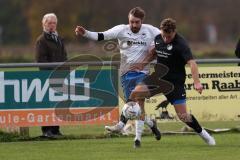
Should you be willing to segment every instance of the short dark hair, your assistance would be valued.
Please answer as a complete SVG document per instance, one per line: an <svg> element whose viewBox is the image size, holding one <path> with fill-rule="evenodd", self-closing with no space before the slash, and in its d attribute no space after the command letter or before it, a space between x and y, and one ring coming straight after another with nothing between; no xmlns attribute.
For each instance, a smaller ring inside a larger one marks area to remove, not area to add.
<svg viewBox="0 0 240 160"><path fill-rule="evenodd" d="M130 16L130 14L133 15L134 17L141 18L139 19L144 20L146 12L145 14L145 11L140 7L136 7L132 9L131 9L129 13Z"/></svg>
<svg viewBox="0 0 240 160"><path fill-rule="evenodd" d="M160 29L165 32L168 33L170 33L175 32L176 28L176 20L175 20L171 18L167 18L163 20L160 25Z"/></svg>

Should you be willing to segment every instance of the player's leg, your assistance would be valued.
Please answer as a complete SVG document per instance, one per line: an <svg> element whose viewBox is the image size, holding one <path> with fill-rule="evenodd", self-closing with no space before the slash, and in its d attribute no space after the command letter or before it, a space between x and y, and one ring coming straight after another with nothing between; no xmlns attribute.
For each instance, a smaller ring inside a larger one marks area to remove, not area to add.
<svg viewBox="0 0 240 160"><path fill-rule="evenodd" d="M125 103L129 97L131 92L134 88L134 86L132 86L132 82L131 73L133 72L129 72L121 76L121 83L123 90L124 98ZM121 112L120 117L120 119L118 123L116 125L110 126L105 126L105 128L107 131L114 132L119 132L123 129L126 124L128 120Z"/></svg>
<svg viewBox="0 0 240 160"><path fill-rule="evenodd" d="M186 101L186 92L183 84L174 84L174 89L170 94L166 95L166 96L169 101L173 105L178 116L180 120L186 124L190 127L197 133L210 145L215 145L215 141L214 138L209 135L201 126L195 117L187 112Z"/></svg>
<svg viewBox="0 0 240 160"><path fill-rule="evenodd" d="M141 107L142 113L140 119L136 121L136 134L134 147L140 147L141 138L143 130L145 118L146 117L145 114L144 103L143 99L144 99L151 96L150 90L149 89L147 85L143 83L148 83L147 82L147 81L145 82L136 86L135 89L131 92L130 99L133 101L138 101L138 102ZM149 126L151 121L152 123L152 125L150 127L155 136L157 140L160 140L161 136L161 134L159 130L155 121L148 120L148 123L147 123ZM148 79L147 77L146 79Z"/></svg>
<svg viewBox="0 0 240 160"><path fill-rule="evenodd" d="M144 102L145 104L145 99L140 99L137 101L141 108L142 112L144 111L144 115L142 120L144 120L144 123L147 124L148 127L153 130L154 135L155 135L157 140L160 140L161 137L160 132L156 132L158 131L154 128L156 128L156 124L155 120L152 119L145 114L145 107Z"/></svg>
<svg viewBox="0 0 240 160"><path fill-rule="evenodd" d="M194 131L198 133L202 132L202 128L196 119L193 115L187 113L186 105L185 101L184 103L180 103L180 104L177 103L173 104L178 117L179 117L180 120L185 123L190 127L193 129L194 129Z"/></svg>
<svg viewBox="0 0 240 160"><path fill-rule="evenodd" d="M152 131L152 132L154 135L156 139L156 140L160 140L161 138L161 133L157 126L157 122L153 119L149 119L151 118L147 116L145 110L144 104L144 100L141 99L137 101L141 108L142 114L139 120L136 120L135 124L136 128L136 135L135 140L137 139L141 139L142 131L143 133L143 128L142 124L147 124L147 125Z"/></svg>
<svg viewBox="0 0 240 160"><path fill-rule="evenodd" d="M150 75L146 77L142 80L139 83L138 87L139 87L138 91L137 96L135 94L137 93L132 93L131 97L133 100L136 96L137 98L138 99L143 99L148 98L160 93L165 92L166 89L169 89L169 86L164 84L159 78L159 77L155 72ZM156 121L147 116L146 115L144 121L147 125L152 131L152 132L155 136L156 140L160 140L161 138L161 134L159 129L158 129ZM140 102L139 101L140 106L143 106L144 109L144 102L140 104Z"/></svg>
<svg viewBox="0 0 240 160"><path fill-rule="evenodd" d="M136 87L139 83L140 85L144 80L145 78L146 80L147 75L144 73L140 73L136 78ZM150 128L153 127L153 123L154 124L152 120L149 118L148 119L146 115L145 117L144 119L144 123L146 123ZM138 103L141 107L143 112L144 111L145 113L145 107L144 109L145 105L144 107L145 99L146 98L140 98L139 100L138 98Z"/></svg>
<svg viewBox="0 0 240 160"><path fill-rule="evenodd" d="M121 83L123 90L124 97L124 101L127 102L132 91L135 87L136 83L135 80L136 82L136 77L138 76L137 72L129 72L121 76ZM128 120L125 116L121 113L119 122L115 125L111 126L105 126L105 128L107 131L114 132L119 132L123 129L126 124Z"/></svg>
<svg viewBox="0 0 240 160"><path fill-rule="evenodd" d="M141 139L143 131L144 126L145 114L144 101L145 97L149 96L149 92L147 86L140 84L141 85L137 85L133 91L132 91L130 96L129 98L130 100L138 102L141 108L141 115L139 119L137 120L135 120L135 125L136 129L135 132L134 144L134 148L137 148L141 146Z"/></svg>
<svg viewBox="0 0 240 160"><path fill-rule="evenodd" d="M194 129L194 131L198 133L201 138L209 145L214 145L216 144L214 138L204 129L203 129L197 120L192 114L189 114L187 113L186 104L184 103L180 104L174 104L174 107L177 114L180 120L186 124L193 129Z"/></svg>
<svg viewBox="0 0 240 160"><path fill-rule="evenodd" d="M139 74L139 75L136 79L136 84L141 84L144 80L145 79L147 78L147 75L143 73ZM152 121L154 120L152 120L147 116L145 116L144 121L145 125L146 123L148 127L152 128L155 123ZM143 110L145 111L144 107L145 108L144 102L145 104L145 98L141 98L143 99L138 99L138 102L142 109Z"/></svg>

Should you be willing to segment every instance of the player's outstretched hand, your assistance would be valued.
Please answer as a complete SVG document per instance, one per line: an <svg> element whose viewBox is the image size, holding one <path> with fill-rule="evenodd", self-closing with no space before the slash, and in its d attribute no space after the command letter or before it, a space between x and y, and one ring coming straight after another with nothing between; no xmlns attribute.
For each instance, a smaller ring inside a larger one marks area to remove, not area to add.
<svg viewBox="0 0 240 160"><path fill-rule="evenodd" d="M195 83L194 82L194 86L195 90L201 94L203 89L203 87L201 83L199 82Z"/></svg>
<svg viewBox="0 0 240 160"><path fill-rule="evenodd" d="M80 26L77 26L75 30L76 35L79 36L83 36L84 35L86 31L84 27Z"/></svg>

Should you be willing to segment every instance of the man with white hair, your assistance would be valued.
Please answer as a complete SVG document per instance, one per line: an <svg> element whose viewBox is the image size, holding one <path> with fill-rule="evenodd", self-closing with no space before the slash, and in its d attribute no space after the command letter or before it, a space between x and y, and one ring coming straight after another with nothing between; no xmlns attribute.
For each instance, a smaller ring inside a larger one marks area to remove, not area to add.
<svg viewBox="0 0 240 160"><path fill-rule="evenodd" d="M63 62L67 60L67 54L62 38L58 35L57 28L57 18L55 14L53 13L47 13L49 14L45 14L42 20L43 33L37 38L36 45L36 61L39 62ZM43 136L46 137L53 137L57 135L62 135L59 129L59 126L43 126L42 128ZM53 70L54 72L55 68L53 67L40 67L40 70ZM62 70L68 70L68 68L60 67L56 68Z"/></svg>

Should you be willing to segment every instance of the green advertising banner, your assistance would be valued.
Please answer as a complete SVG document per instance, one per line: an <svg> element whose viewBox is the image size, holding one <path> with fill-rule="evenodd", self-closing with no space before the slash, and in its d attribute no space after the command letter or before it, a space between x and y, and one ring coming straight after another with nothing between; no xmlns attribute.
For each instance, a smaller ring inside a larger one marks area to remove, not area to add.
<svg viewBox="0 0 240 160"><path fill-rule="evenodd" d="M10 125L14 122L13 117L17 117L17 121L14 125L22 126L62 124L64 121L34 121L34 123L29 123L29 114L34 115L47 116L56 117L55 113L57 109L68 110L68 112L61 112L61 114L67 113L72 110L76 114L84 112L91 115L86 116L80 121L89 121L91 123L98 122L102 120L102 122L110 122L118 120L118 69L113 69L91 70L74 70L70 72L64 71L30 71L8 72L0 72L0 125ZM108 119L100 117L112 111L114 111L111 118ZM90 120L99 118L99 120L92 122ZM68 122L63 124L69 124Z"/></svg>

